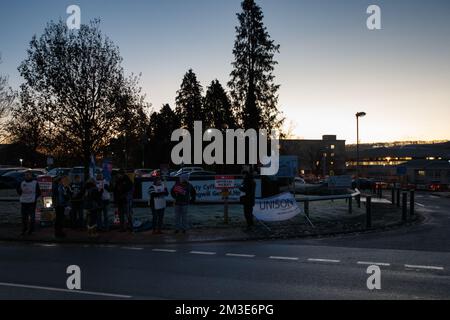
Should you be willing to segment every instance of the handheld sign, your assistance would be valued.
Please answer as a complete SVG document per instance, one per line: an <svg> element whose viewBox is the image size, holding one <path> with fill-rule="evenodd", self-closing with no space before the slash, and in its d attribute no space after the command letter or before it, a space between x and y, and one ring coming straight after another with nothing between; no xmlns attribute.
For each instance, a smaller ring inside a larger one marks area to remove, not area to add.
<svg viewBox="0 0 450 320"><path fill-rule="evenodd" d="M216 176L215 179L215 185L216 189L231 189L235 187L235 177L233 176Z"/></svg>

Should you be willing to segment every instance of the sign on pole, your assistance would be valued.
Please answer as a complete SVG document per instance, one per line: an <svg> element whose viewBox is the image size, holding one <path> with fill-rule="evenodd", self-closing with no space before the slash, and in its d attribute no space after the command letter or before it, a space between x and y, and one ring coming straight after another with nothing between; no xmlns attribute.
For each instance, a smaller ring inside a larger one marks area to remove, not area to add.
<svg viewBox="0 0 450 320"><path fill-rule="evenodd" d="M235 187L235 177L233 176L216 176L215 179L215 185L216 189L231 189Z"/></svg>

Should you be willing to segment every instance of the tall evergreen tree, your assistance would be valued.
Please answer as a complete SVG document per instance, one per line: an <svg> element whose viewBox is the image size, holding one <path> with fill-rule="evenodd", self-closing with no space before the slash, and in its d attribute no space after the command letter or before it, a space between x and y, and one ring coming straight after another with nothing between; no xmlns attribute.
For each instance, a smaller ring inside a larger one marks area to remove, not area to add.
<svg viewBox="0 0 450 320"><path fill-rule="evenodd" d="M247 129L251 128L256 129L264 128L269 130L274 129L279 129L282 125L284 120L281 113L277 108L278 100L278 93L279 85L274 83L275 76L273 75L274 67L277 63L274 59L274 55L279 52L280 46L274 43L263 23L264 16L260 7L256 4L254 0L244 0L242 3L242 12L237 14L239 24L236 28L236 38L233 52L235 60L232 64L234 69L231 73L231 79L228 84L231 90L231 96L234 108L240 120L240 125Z"/></svg>
<svg viewBox="0 0 450 320"><path fill-rule="evenodd" d="M173 131L181 127L181 122L178 116L171 108L169 104L165 104L159 112L154 112L150 118L150 125L148 130L150 141L150 148L149 152L151 155L152 165L157 166L163 163L170 163L170 157L172 146L171 136Z"/></svg>
<svg viewBox="0 0 450 320"><path fill-rule="evenodd" d="M204 119L203 109L202 102L202 93L203 89L199 82L195 73L190 69L185 75L182 82L180 90L177 91L176 104L177 105L176 112L181 120L181 124L187 128L191 133L193 130L195 121L203 121Z"/></svg>
<svg viewBox="0 0 450 320"><path fill-rule="evenodd" d="M236 120L233 113L230 100L226 92L223 87L218 80L213 80L207 90L206 95L204 101L204 107L205 125L207 125L211 128L221 129L226 128L235 128L236 124Z"/></svg>

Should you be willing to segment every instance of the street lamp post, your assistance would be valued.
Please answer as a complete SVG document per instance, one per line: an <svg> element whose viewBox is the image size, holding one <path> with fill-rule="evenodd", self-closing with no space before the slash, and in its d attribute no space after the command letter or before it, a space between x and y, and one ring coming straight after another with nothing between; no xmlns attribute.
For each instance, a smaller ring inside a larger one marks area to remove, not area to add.
<svg viewBox="0 0 450 320"><path fill-rule="evenodd" d="M357 178L359 183L360 171L360 162L359 145L360 140L359 137L359 118L366 116L366 113L364 112L359 112L356 114L357 128Z"/></svg>

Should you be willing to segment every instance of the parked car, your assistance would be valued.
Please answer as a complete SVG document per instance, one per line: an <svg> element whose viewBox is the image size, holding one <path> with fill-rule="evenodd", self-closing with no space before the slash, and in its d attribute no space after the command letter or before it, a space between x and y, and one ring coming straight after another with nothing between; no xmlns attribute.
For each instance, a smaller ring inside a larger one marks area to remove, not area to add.
<svg viewBox="0 0 450 320"><path fill-rule="evenodd" d="M190 177L194 177L211 176L215 176L216 174L216 172L208 171L191 171L193 172L186 173Z"/></svg>
<svg viewBox="0 0 450 320"><path fill-rule="evenodd" d="M24 180L25 176L25 172L29 171L27 170L23 170L19 171L12 171L0 176L0 189L14 189ZM46 171L42 169L30 169L31 172L34 179L35 179L39 176L47 174L46 173Z"/></svg>
<svg viewBox="0 0 450 320"><path fill-rule="evenodd" d="M72 181L73 181L75 176L79 175L81 178L82 183L84 180L84 167L80 166L81 167L75 167L71 169L70 170L68 175L71 180ZM102 173L102 169L98 167L96 167L95 172L95 174Z"/></svg>
<svg viewBox="0 0 450 320"><path fill-rule="evenodd" d="M193 172L195 172L206 171L201 167L184 167L175 172L171 173L171 176L179 176L183 174L189 174Z"/></svg>
<svg viewBox="0 0 450 320"><path fill-rule="evenodd" d="M50 177L54 178L67 175L68 176L71 170L70 168L53 168L52 170L48 171L47 175L52 176Z"/></svg>
<svg viewBox="0 0 450 320"><path fill-rule="evenodd" d="M4 168L0 168L0 176L1 176L7 173L15 171L19 171L26 170L26 168L20 167L9 167L11 168L6 167Z"/></svg>
<svg viewBox="0 0 450 320"><path fill-rule="evenodd" d="M352 187L353 189L358 188L362 190L372 190L375 185L375 183L373 179L361 178L357 179L354 179L352 182Z"/></svg>
<svg viewBox="0 0 450 320"><path fill-rule="evenodd" d="M152 176L152 173L155 171L152 169L137 169L133 171L135 172L134 173L136 178L147 178Z"/></svg>

